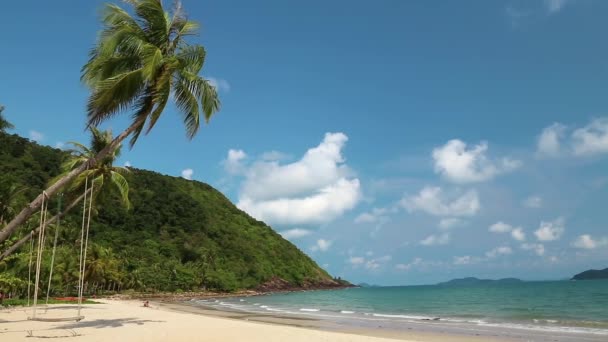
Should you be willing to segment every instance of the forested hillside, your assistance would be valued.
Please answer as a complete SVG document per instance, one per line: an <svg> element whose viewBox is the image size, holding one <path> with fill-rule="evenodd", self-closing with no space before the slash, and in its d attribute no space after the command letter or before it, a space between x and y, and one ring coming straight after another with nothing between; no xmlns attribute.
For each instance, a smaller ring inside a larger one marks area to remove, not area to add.
<svg viewBox="0 0 608 342"><path fill-rule="evenodd" d="M87 292L106 290L170 291L208 289L231 291L238 289L255 288L264 283L281 279L293 286L332 286L338 284L311 259L265 224L252 218L237 208L222 194L207 184L164 175L144 170L133 169L126 177L129 183L132 208L128 209L121 205L119 196L107 196L96 204L92 221L86 273ZM0 195L6 198L15 185L25 188L10 199L16 210L40 193L49 180L58 175L61 162L68 154L60 150L40 145L18 136L0 133ZM55 294L74 293L78 275L78 254L82 208L80 204L61 222L53 285ZM4 285L23 290L27 280L30 246L28 241L18 252L0 262L0 274L13 277L12 284ZM2 251L37 226L39 217L35 216L0 247ZM49 230L43 264L42 279L47 278L54 226ZM49 209L53 215L57 211L58 197L52 197Z"/></svg>

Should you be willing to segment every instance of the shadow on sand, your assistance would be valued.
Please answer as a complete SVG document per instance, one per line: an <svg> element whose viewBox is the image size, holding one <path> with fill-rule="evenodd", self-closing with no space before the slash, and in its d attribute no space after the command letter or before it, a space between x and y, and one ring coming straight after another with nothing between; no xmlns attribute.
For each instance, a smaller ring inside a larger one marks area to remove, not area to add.
<svg viewBox="0 0 608 342"><path fill-rule="evenodd" d="M133 318L121 318L117 319L108 319L84 320L80 322L76 322L62 325L56 329L67 329L90 328L117 328L122 326L135 324L136 325L142 325L146 323L160 323L166 321L154 320L145 320Z"/></svg>

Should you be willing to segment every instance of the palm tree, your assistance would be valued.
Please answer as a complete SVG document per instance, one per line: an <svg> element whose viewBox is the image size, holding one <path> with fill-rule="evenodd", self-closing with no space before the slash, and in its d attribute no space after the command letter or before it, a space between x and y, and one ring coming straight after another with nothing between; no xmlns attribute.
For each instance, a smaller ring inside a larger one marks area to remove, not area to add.
<svg viewBox="0 0 608 342"><path fill-rule="evenodd" d="M187 19L178 0L172 13L165 12L161 0L126 0L133 7L134 17L117 5L106 4L102 17L103 27L96 46L92 49L89 60L82 68L81 80L91 89L87 107L87 126L96 126L110 118L128 110L132 111L132 123L97 155L73 170L45 190L48 196L52 196L83 172L102 160L126 138L131 135L131 147L136 142L142 131L149 132L157 122L169 100L174 100L182 115L188 137L193 138L199 130L202 115L207 123L219 109L220 104L216 89L205 79L199 75L204 64L206 52L202 46L188 44L184 38L197 32L198 24ZM42 193L0 231L0 243L7 239L11 233L39 208L43 197Z"/></svg>
<svg viewBox="0 0 608 342"><path fill-rule="evenodd" d="M4 132L9 129L13 129L15 127L3 117L2 112L4 111L5 107L1 105L0 106L0 132Z"/></svg>
<svg viewBox="0 0 608 342"><path fill-rule="evenodd" d="M93 167L81 173L73 180L68 188L70 192L82 192L88 179L95 188L95 197L111 194L113 189L117 190L125 207L129 209L131 205L128 197L129 187L124 175L130 172L127 168L112 165L116 159L120 156L121 150L120 143L112 152L108 154ZM62 166L63 174L57 177L53 182L60 179L73 170L79 167L95 156L101 151L111 144L113 140L111 131L101 131L94 127L90 127L91 137L90 147L87 147L82 144L75 142L69 142L74 148L70 150L71 156Z"/></svg>
<svg viewBox="0 0 608 342"><path fill-rule="evenodd" d="M130 203L128 195L129 191L129 185L123 175L131 172L126 168L113 166L114 160L120 156L121 145L119 144L115 150L104 158L93 167L78 175L66 189L68 193L73 199L62 212L49 219L46 223L45 228L54 223L77 205L85 196L85 182L90 182L87 184L93 184L94 196L104 198L110 194L115 190L119 193L122 201L126 208L130 208ZM63 163L62 168L63 173L55 179L50 181L51 184L92 158L107 146L113 142L111 131L101 131L94 127L90 127L91 135L90 148L76 142L69 142L74 148L70 150L71 154L69 158ZM2 260L14 252L32 237L32 234L28 234L22 238L6 250L0 256L0 260ZM38 227L31 232L37 233L40 227Z"/></svg>
<svg viewBox="0 0 608 342"><path fill-rule="evenodd" d="M16 207L20 197L21 193L26 190L26 188L18 185L11 179L7 178L0 181L0 227L2 227L6 220L10 220L14 215L14 208Z"/></svg>

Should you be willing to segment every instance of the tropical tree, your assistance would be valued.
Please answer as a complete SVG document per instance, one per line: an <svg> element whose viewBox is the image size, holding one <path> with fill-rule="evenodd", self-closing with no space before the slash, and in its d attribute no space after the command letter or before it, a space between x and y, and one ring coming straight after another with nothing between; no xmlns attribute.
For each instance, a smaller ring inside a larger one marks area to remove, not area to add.
<svg viewBox="0 0 608 342"><path fill-rule="evenodd" d="M26 188L18 185L18 184L8 177L0 180L0 227L4 226L5 222L13 217L15 212L15 208L20 199L21 195Z"/></svg>
<svg viewBox="0 0 608 342"><path fill-rule="evenodd" d="M106 4L102 17L103 28L96 46L92 49L89 60L82 68L81 80L89 87L91 92L87 106L87 126L96 126L110 118L126 111L131 111L132 121L130 126L94 157L83 163L44 191L51 197L86 170L102 160L125 139L131 135L131 147L135 143L142 132L148 133L155 125L170 100L174 101L182 115L188 137L192 138L197 134L202 119L208 121L219 110L220 102L215 88L200 74L205 60L206 52L202 46L188 44L185 38L196 33L199 24L189 21L178 0L171 14L166 12L160 0L127 0L133 8L134 17L118 5ZM43 197L42 193L0 231L0 242L6 240L10 234L40 207Z"/></svg>
<svg viewBox="0 0 608 342"><path fill-rule="evenodd" d="M114 192L118 192L125 207L130 208L130 203L128 195L129 191L129 186L127 180L122 176L130 172L127 168L112 165L116 159L120 156L121 150L120 143L115 149L92 167L88 169L79 175L64 189L67 193L68 197L73 199L66 207L63 211L51 218L46 223L45 228L54 223L66 214L78 204L89 192L84 192L86 186L93 189L95 198L105 199ZM51 184L62 178L66 174L86 163L90 158L94 158L97 154L111 144L113 140L111 131L101 131L94 127L90 127L91 135L90 147L87 147L82 144L75 142L69 142L73 147L70 151L70 156L62 165L62 174L49 182ZM6 250L0 256L0 261L11 254L31 238L32 234L28 234L22 238ZM31 232L37 233L40 228L39 226Z"/></svg>
<svg viewBox="0 0 608 342"><path fill-rule="evenodd" d="M11 123L4 118L2 114L5 108L4 106L0 105L0 132L5 132L6 130L13 129L14 127Z"/></svg>

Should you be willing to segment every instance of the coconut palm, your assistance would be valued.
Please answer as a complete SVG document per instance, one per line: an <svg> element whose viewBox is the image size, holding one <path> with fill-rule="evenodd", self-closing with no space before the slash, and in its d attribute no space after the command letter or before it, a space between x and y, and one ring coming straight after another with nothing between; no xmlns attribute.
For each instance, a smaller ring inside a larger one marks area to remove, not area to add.
<svg viewBox="0 0 608 342"><path fill-rule="evenodd" d="M4 111L5 107L1 105L0 106L0 132L4 132L7 130L12 129L15 127L3 117L2 112Z"/></svg>
<svg viewBox="0 0 608 342"><path fill-rule="evenodd" d="M188 20L178 0L172 13L165 12L161 0L127 0L133 8L134 17L118 5L106 4L102 17L103 27L96 46L92 49L89 60L82 69L81 79L91 90L87 108L87 126L95 126L118 114L131 111L132 124L98 154L70 172L53 185L45 190L48 196L52 196L87 169L100 161L125 139L131 135L131 146L136 142L142 131L149 132L156 124L168 102L173 100L182 115L188 137L193 138L199 130L202 118L208 122L212 115L219 110L220 104L216 89L200 74L207 54L202 46L188 44L185 39L196 33L198 26L195 22ZM0 242L6 240L15 229L40 207L43 196L39 196L20 212L0 233Z"/></svg>
<svg viewBox="0 0 608 342"><path fill-rule="evenodd" d="M117 190L125 207L130 209L130 203L128 195L129 191L129 184L123 176L131 171L126 168L112 165L116 159L120 156L121 150L121 145L119 145L114 150L99 161L92 167L81 173L73 180L68 188L68 192L82 192L86 185L88 179L89 186L94 185L94 197L100 196L105 197L113 192L111 190ZM60 179L66 174L86 163L90 159L95 157L98 153L111 144L113 139L111 131L101 131L94 127L90 127L91 137L90 147L88 147L76 142L69 142L73 147L70 151L71 155L62 166L63 174L56 178Z"/></svg>
<svg viewBox="0 0 608 342"><path fill-rule="evenodd" d="M7 178L0 180L0 227L2 227L6 221L11 219L14 215L15 211L14 209L19 201L21 195L27 188L18 185L11 178Z"/></svg>

